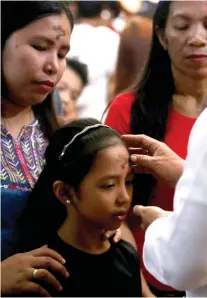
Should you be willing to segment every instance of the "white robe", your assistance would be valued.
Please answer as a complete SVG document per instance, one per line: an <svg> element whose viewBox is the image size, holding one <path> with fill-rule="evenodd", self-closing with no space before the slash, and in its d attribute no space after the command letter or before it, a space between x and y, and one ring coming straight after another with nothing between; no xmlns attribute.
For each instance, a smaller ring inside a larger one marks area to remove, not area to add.
<svg viewBox="0 0 207 298"><path fill-rule="evenodd" d="M185 290L188 297L207 297L207 107L197 120L192 130L189 141L187 158L185 162L184 171L182 176L177 184L174 199L174 210L169 217L159 219L152 223L146 231L143 255L144 263L148 271L157 279L164 284L169 285L179 290Z"/></svg>

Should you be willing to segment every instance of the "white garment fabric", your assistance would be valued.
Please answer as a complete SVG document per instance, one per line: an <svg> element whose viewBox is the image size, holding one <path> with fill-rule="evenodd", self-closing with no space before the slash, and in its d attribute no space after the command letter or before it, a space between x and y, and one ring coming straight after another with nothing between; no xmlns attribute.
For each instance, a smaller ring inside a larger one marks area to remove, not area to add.
<svg viewBox="0 0 207 298"><path fill-rule="evenodd" d="M68 55L69 58L75 58L84 63L88 66L89 78L89 84L86 86L77 102L78 114L80 118L91 117L101 120L102 115L107 105L107 94L108 78L115 72L120 38L118 33L107 27L103 26L95 27L85 23L80 24L76 24L73 30L70 43L71 49Z"/></svg>
<svg viewBox="0 0 207 298"><path fill-rule="evenodd" d="M157 279L164 284L169 285L179 290L185 290L187 297L207 297L207 107L196 121L191 133L188 146L188 155L185 164L183 174L176 187L174 199L174 210L168 217L159 219L152 223L146 231L143 255L144 264L149 272Z"/></svg>

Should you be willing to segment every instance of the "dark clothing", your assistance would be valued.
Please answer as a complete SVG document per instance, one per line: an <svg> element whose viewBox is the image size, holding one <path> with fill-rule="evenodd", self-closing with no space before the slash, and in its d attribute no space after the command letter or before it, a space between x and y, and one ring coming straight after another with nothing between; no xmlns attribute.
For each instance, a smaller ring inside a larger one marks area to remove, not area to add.
<svg viewBox="0 0 207 298"><path fill-rule="evenodd" d="M121 241L117 243L111 243L110 249L106 252L98 255L86 253L71 246L64 242L56 235L49 243L49 247L60 253L66 261L65 265L70 275L66 280L58 276L59 279L63 288L63 292L56 292L53 290L47 288L52 296L65 297L79 296L82 297L93 296L100 297L115 296L130 297L134 296L139 297L141 296L141 289L140 266L136 250L132 245L125 241Z"/></svg>

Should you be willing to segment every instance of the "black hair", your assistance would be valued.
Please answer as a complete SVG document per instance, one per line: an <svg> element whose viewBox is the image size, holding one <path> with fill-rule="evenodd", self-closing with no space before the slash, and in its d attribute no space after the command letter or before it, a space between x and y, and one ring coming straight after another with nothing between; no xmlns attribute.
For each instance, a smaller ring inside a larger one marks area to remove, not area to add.
<svg viewBox="0 0 207 298"><path fill-rule="evenodd" d="M119 1L105 1L105 8L111 10L112 14L113 14L113 18L114 18L118 17L121 11L122 10L121 5Z"/></svg>
<svg viewBox="0 0 207 298"><path fill-rule="evenodd" d="M68 125L61 128L55 132L50 141L45 154L46 164L33 190L28 199L27 205L20 220L20 237L18 245L18 251L27 251L40 246L46 244L52 234L54 234L59 229L66 217L66 208L56 197L53 191L53 182L60 180L73 187L77 192L80 183L89 171L99 151L110 146L118 144L124 144L119 134L114 130L104 126L100 126L89 130L81 135L79 135L71 145L69 145L61 159L59 159L65 145L69 143L76 134L81 132L85 128L91 125L100 124L97 120L88 118L74 121Z"/></svg>
<svg viewBox="0 0 207 298"><path fill-rule="evenodd" d="M156 31L159 30L164 30L166 25L171 1L160 1L157 7L153 20L153 33L151 49L148 61L144 70L142 77L137 79L139 82L136 87L136 91L135 100L132 106L130 123L131 129L131 133L136 134L145 134L158 140L163 140L165 134L169 108L172 102L172 96L175 89L171 68L171 64L168 52L164 50L157 36ZM140 174L136 176L134 184L134 203L137 200L144 205L148 204L150 198L155 185L156 181L151 175L144 174Z"/></svg>
<svg viewBox="0 0 207 298"><path fill-rule="evenodd" d="M67 58L66 62L68 67L73 69L73 71L75 71L80 77L82 81L84 88L88 83L88 69L87 65L75 59L71 59Z"/></svg>
<svg viewBox="0 0 207 298"><path fill-rule="evenodd" d="M73 25L73 19L69 9L66 4L62 1L1 1L1 20L2 24L1 37L1 56L3 53L4 47L7 40L14 32L35 21L44 17L52 15L58 15L62 13L65 13L69 21L72 31ZM58 124L52 103L51 94L46 97L43 103L33 106L34 113L39 120L41 124L43 130L49 138L57 128ZM4 99L8 99L8 92L5 80L2 73L1 82L1 93Z"/></svg>
<svg viewBox="0 0 207 298"><path fill-rule="evenodd" d="M98 16L100 16L101 12L103 9L105 4L103 3L106 1L79 1L78 4L79 17L84 18L94 18Z"/></svg>

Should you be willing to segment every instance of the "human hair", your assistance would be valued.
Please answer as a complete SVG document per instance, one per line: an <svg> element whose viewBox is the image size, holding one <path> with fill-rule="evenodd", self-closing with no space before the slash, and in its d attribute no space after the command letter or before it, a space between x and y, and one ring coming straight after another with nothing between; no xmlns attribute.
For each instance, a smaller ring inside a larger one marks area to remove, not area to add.
<svg viewBox="0 0 207 298"><path fill-rule="evenodd" d="M111 146L119 144L124 144L120 136L115 130L103 125L98 121L94 119L89 118L85 119L76 120L56 131L53 135L46 150L45 156L46 164L37 182L28 199L26 208L20 220L20 237L18 245L18 251L29 250L42 245L46 244L50 236L55 233L59 229L66 217L66 208L56 197L53 191L53 183L59 180L74 188L78 193L79 185L83 179L88 173L94 162L99 151ZM77 134L81 132L87 127L98 124L98 127L94 127L77 136ZM75 140L69 145L64 153L63 152L64 147L76 136ZM63 156L60 157L62 152Z"/></svg>
<svg viewBox="0 0 207 298"><path fill-rule="evenodd" d="M106 1L105 4L105 8L110 10L113 15L113 19L114 18L118 17L121 11L121 5L119 1Z"/></svg>
<svg viewBox="0 0 207 298"><path fill-rule="evenodd" d="M62 1L2 1L1 6L2 10L1 15L2 20L1 41L1 55L3 55L3 51L7 40L14 32L39 19L52 15L59 15L65 13L69 21L72 31L73 25L73 19L71 14L66 4ZM43 103L33 106L34 113L39 120L43 130L48 138L57 129L58 125L52 102L51 94L46 97ZM1 93L4 99L8 101L8 92L5 79L2 73L1 86Z"/></svg>
<svg viewBox="0 0 207 298"><path fill-rule="evenodd" d="M130 123L131 129L131 133L136 134L145 134L158 140L163 140L165 134L169 108L171 106L172 98L175 88L171 68L170 58L167 51L164 50L156 34L157 30L162 30L164 31L169 13L169 9L171 1L160 1L155 12L153 20L153 32L151 49L148 60L143 72L142 77L137 79L137 83L135 86L135 100L132 106ZM150 175L144 174L140 174L136 176L134 184L134 200L138 199L141 204L146 205L149 200L156 182L155 178Z"/></svg>
<svg viewBox="0 0 207 298"><path fill-rule="evenodd" d="M87 65L75 59L71 59L67 58L66 63L67 63L67 67L71 68L71 69L79 75L82 81L84 88L88 83L88 69Z"/></svg>
<svg viewBox="0 0 207 298"><path fill-rule="evenodd" d="M100 16L101 12L104 7L105 4L103 3L106 1L79 1L78 4L79 17L82 18L94 18Z"/></svg>
<svg viewBox="0 0 207 298"><path fill-rule="evenodd" d="M126 25L125 29L121 32L120 37L120 42L116 67L115 80L114 97L132 86L137 78L140 75L147 60L150 48L152 35L152 25L151 20L143 17L135 16L134 17L130 17Z"/></svg>

